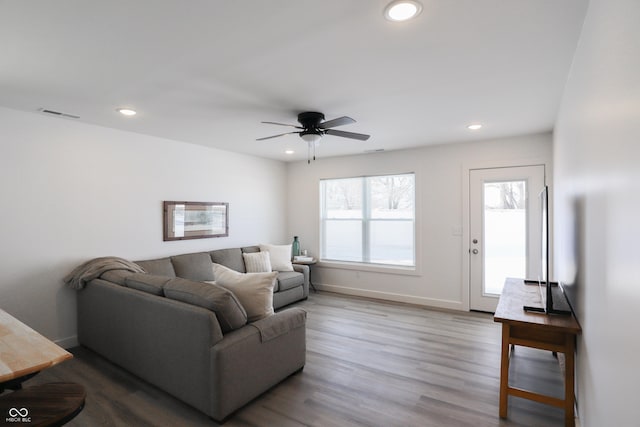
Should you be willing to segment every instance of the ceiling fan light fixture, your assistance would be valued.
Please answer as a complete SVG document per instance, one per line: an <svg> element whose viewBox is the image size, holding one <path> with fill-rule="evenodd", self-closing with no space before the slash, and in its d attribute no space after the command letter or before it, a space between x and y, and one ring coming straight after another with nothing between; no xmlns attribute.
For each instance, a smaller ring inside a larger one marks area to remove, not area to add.
<svg viewBox="0 0 640 427"><path fill-rule="evenodd" d="M322 135L318 133L308 132L304 132L300 134L300 137L306 142L310 144L314 144L320 141L322 137Z"/></svg>
<svg viewBox="0 0 640 427"><path fill-rule="evenodd" d="M414 18L420 14L422 10L422 4L415 0L394 0L385 7L384 12L385 19L395 22L402 22Z"/></svg>
<svg viewBox="0 0 640 427"><path fill-rule="evenodd" d="M325 134L327 135L364 141L368 140L370 135L333 129L337 127L345 125L355 123L355 120L347 116L339 117L328 121L324 121L325 115L319 112L307 111L298 114L298 120L300 126L278 122L264 121L262 123L291 127L297 129L302 129L299 131L292 131L255 139L258 141L268 140L292 134L298 134L303 141L307 143L307 161L310 165L312 159L316 161L316 152L320 141ZM294 150L287 149L284 153L289 155L294 153Z"/></svg>

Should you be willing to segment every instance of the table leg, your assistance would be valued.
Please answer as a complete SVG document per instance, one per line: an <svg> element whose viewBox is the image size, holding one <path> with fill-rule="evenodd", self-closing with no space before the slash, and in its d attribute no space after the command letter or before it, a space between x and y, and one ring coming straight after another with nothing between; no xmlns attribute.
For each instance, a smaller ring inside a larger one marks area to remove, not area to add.
<svg viewBox="0 0 640 427"><path fill-rule="evenodd" d="M574 401L575 397L574 392L574 379L575 361L574 357L575 351L575 336L567 334L565 338L566 342L565 345L566 350L565 355L565 394L564 398L565 402L565 427L574 427L575 423L574 406Z"/></svg>
<svg viewBox="0 0 640 427"><path fill-rule="evenodd" d="M503 322L502 329L501 365L500 374L500 389L499 412L500 418L507 418L508 401L508 392L509 360L509 344L510 326Z"/></svg>
<svg viewBox="0 0 640 427"><path fill-rule="evenodd" d="M33 377L39 373L40 371L29 374L4 382L0 383L0 394L5 390L18 390L22 389L22 383Z"/></svg>

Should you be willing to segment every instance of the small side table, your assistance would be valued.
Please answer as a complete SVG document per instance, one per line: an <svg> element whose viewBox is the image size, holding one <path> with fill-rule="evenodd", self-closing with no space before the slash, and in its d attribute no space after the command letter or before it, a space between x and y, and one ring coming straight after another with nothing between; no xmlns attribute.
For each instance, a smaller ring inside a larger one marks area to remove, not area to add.
<svg viewBox="0 0 640 427"><path fill-rule="evenodd" d="M68 352L3 310L0 310L0 357L0 391L4 388L19 389L21 382L27 379L34 374L42 370L72 358L72 354Z"/></svg>
<svg viewBox="0 0 640 427"><path fill-rule="evenodd" d="M62 426L80 413L84 406L86 393L82 385L74 383L51 383L26 387L14 392L3 394L0 398L0 413L7 418L7 422L16 423L15 425L24 425L50 427Z"/></svg>
<svg viewBox="0 0 640 427"><path fill-rule="evenodd" d="M311 280L311 266L315 265L318 262L315 258L311 261L292 261L293 264L304 265L310 266L309 267L309 283L314 292L318 292L317 291Z"/></svg>

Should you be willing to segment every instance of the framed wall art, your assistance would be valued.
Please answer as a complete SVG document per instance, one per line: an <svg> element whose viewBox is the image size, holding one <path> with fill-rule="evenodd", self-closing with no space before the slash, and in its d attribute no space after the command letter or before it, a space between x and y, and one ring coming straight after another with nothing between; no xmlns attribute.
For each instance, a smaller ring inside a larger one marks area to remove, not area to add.
<svg viewBox="0 0 640 427"><path fill-rule="evenodd" d="M221 202L195 202L173 201L163 201L163 207L164 229L163 236L163 240L168 241L205 238L222 237L227 237L229 233L228 221L229 211L229 204Z"/></svg>

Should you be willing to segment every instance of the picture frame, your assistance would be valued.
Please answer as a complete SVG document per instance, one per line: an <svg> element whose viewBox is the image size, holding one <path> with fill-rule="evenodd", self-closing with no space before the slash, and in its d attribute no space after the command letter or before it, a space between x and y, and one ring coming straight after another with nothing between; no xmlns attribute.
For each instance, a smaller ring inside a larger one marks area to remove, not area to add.
<svg viewBox="0 0 640 427"><path fill-rule="evenodd" d="M164 225L163 236L163 241L169 241L195 239L221 237L227 237L229 234L229 203L223 202L198 202L176 201L163 201L163 221Z"/></svg>

